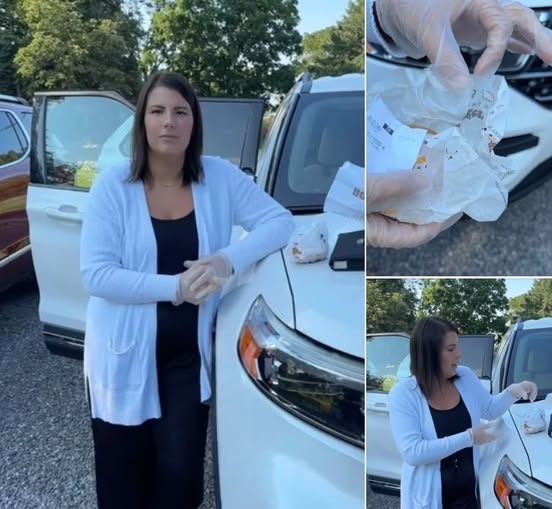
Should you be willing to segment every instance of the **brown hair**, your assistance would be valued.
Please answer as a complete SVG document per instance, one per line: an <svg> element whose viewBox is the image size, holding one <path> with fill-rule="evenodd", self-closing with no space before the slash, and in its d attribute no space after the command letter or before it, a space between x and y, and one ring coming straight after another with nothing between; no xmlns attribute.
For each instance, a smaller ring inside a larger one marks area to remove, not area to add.
<svg viewBox="0 0 552 509"><path fill-rule="evenodd" d="M418 320L415 325L411 335L410 346L410 366L411 374L414 375L423 394L427 398L431 396L442 375L441 371L440 356L445 335L450 332L460 333L458 329L452 322L445 319L433 317L425 317Z"/></svg>
<svg viewBox="0 0 552 509"><path fill-rule="evenodd" d="M186 155L183 170L183 184L200 181L203 176L203 169L201 161L201 156L203 149L203 131L201 113L197 96L189 82L181 75L169 72L160 71L151 75L141 89L137 102L132 131L132 152L130 181L135 182L139 180L144 180L149 176L148 155L149 146L147 140L144 120L147 101L150 92L156 87L165 87L177 91L189 104L192 110L194 121L189 144L186 150Z"/></svg>

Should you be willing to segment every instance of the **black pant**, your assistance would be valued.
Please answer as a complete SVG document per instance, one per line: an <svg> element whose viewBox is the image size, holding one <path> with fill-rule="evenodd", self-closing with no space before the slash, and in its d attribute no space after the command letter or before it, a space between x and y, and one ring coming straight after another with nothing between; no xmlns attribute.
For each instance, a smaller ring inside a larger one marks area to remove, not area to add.
<svg viewBox="0 0 552 509"><path fill-rule="evenodd" d="M97 497L99 509L195 509L201 505L203 498L203 482L205 446L209 407L200 402L199 365L191 367L174 367L158 373L162 418L149 420L138 426L113 425L98 419L92 419L92 428L94 443Z"/></svg>

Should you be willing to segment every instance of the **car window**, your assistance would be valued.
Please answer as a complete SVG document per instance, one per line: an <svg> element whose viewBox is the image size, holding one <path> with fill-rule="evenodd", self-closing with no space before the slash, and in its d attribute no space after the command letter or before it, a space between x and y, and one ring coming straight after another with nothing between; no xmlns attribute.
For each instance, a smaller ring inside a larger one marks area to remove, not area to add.
<svg viewBox="0 0 552 509"><path fill-rule="evenodd" d="M85 188L89 188L95 174L108 165L124 158L117 148L118 144L112 138L118 129L134 113L129 107L117 100L91 96L67 96L59 98L48 98L46 112L45 152L47 183ZM115 150L109 150L114 146Z"/></svg>
<svg viewBox="0 0 552 509"><path fill-rule="evenodd" d="M24 157L28 149L28 141L22 129L18 123L15 117L12 113L5 111L0 111L0 167L17 161Z"/></svg>
<svg viewBox="0 0 552 509"><path fill-rule="evenodd" d="M32 116L32 111L28 111L28 112L24 111L20 111L19 114L23 124L28 134L29 133L31 132Z"/></svg>
<svg viewBox="0 0 552 509"><path fill-rule="evenodd" d="M368 336L366 342L366 373L367 377L366 386L368 392L376 392L385 393L389 392L396 383L410 376L409 339L407 336L399 335L383 335L381 336Z"/></svg>
<svg viewBox="0 0 552 509"><path fill-rule="evenodd" d="M285 206L291 209L305 207L321 209L328 191L340 166L347 161L364 167L364 94L360 92L342 92L336 93L304 94L299 98L286 138L276 177L274 197Z"/></svg>
<svg viewBox="0 0 552 509"><path fill-rule="evenodd" d="M552 364L552 329L519 330L515 336L515 340L507 369L506 382L507 385L525 380L530 380L537 384L539 391L539 396L543 396L552 391L552 371L550 367Z"/></svg>

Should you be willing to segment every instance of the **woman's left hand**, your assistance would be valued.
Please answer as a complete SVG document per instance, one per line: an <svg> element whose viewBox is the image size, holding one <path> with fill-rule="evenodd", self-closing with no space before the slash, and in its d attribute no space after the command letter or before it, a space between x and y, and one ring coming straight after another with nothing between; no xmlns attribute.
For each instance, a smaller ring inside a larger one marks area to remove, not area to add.
<svg viewBox="0 0 552 509"><path fill-rule="evenodd" d="M221 289L225 282L229 279L232 274L232 266L230 261L224 253L219 252L212 255L206 256L194 261L186 260L183 265L187 268L195 267L203 273L194 281L192 289L202 289L210 285L212 289L202 297L204 298Z"/></svg>
<svg viewBox="0 0 552 509"><path fill-rule="evenodd" d="M538 393L538 389L536 384L532 382L528 381L523 381L519 383L512 384L508 387L508 391L514 396L518 399L527 399L532 402L536 399Z"/></svg>

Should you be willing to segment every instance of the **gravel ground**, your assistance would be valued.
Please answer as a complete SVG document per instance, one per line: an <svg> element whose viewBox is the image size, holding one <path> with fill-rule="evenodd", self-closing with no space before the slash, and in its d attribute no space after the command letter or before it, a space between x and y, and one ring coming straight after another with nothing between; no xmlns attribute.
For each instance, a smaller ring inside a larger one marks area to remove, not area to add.
<svg viewBox="0 0 552 509"><path fill-rule="evenodd" d="M400 502L399 497L375 494L371 492L371 491L368 487L367 490L366 509L400 509Z"/></svg>
<svg viewBox="0 0 552 509"><path fill-rule="evenodd" d="M547 222L552 213L552 180L549 181L523 198L509 205L507 209L495 223L478 223L470 219L460 221L455 225L424 246L413 249L396 250L384 249L367 249L367 276L391 275L410 276L436 275L445 276L465 275L470 276L489 275L493 276L516 275L544 276L552 274L552 226Z"/></svg>
<svg viewBox="0 0 552 509"><path fill-rule="evenodd" d="M44 346L38 315L38 291L33 281L26 281L0 294L0 507L14 509L35 509L96 508L95 500L92 441L82 379L82 362L51 355ZM215 509L210 447L208 443L206 470L206 496L201 509Z"/></svg>

